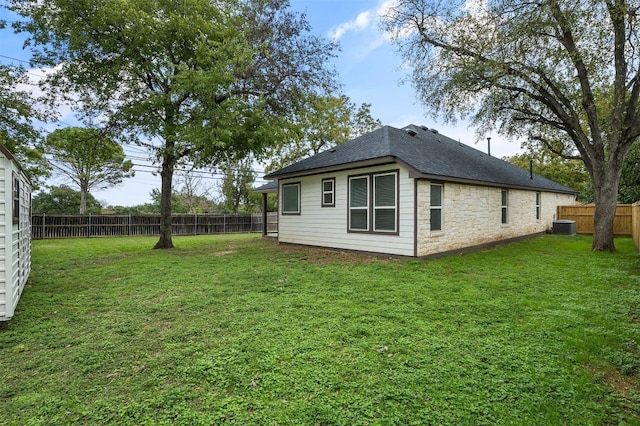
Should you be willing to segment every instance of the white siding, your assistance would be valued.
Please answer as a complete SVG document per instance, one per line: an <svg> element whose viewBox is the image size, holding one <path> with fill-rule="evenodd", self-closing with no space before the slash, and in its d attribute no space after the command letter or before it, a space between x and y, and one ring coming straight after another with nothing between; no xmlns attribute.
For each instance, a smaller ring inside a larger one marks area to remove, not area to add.
<svg viewBox="0 0 640 426"><path fill-rule="evenodd" d="M23 291L31 269L31 228L30 213L31 191L30 183L14 162L0 155L0 321L9 319L13 316L17 304ZM20 182L20 200L19 219L18 223L13 224L13 196L12 189L14 172Z"/></svg>
<svg viewBox="0 0 640 426"><path fill-rule="evenodd" d="M556 206L573 204L575 199L574 195L541 192L541 218L536 220L536 191L508 189L508 224L501 223L501 188L448 183L443 184L442 231L430 232L430 182L422 180L418 183L418 255L423 256L440 252L459 249L544 232L552 228L552 223L556 217Z"/></svg>
<svg viewBox="0 0 640 426"><path fill-rule="evenodd" d="M10 285L7 284L7 271L6 267L7 263L7 238L6 233L7 227L7 209L10 215L10 205L7 204L7 184L11 192L11 163L0 154L0 320L6 317L8 308L7 297L12 294ZM6 178L8 173L9 179ZM9 216L8 220L12 220ZM7 165L9 169L7 172Z"/></svg>
<svg viewBox="0 0 640 426"><path fill-rule="evenodd" d="M407 169L394 164L289 179L279 181L279 185L296 182L301 182L301 211L299 215L279 215L278 235L281 242L363 251L410 256L414 256L414 180L409 178ZM399 188L399 210L398 235L388 235L377 233L361 233L347 232L348 204L347 196L348 190L348 177L359 174L380 172L398 170ZM327 178L335 178L335 207L321 207L322 196L321 181Z"/></svg>

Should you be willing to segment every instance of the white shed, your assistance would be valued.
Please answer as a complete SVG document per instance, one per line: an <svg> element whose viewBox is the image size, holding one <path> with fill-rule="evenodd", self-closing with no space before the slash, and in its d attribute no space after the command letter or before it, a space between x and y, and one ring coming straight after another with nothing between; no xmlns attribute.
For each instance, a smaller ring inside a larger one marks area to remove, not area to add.
<svg viewBox="0 0 640 426"><path fill-rule="evenodd" d="M12 318L17 304L23 291L31 269L31 182L11 153L0 143L0 321L5 321Z"/></svg>

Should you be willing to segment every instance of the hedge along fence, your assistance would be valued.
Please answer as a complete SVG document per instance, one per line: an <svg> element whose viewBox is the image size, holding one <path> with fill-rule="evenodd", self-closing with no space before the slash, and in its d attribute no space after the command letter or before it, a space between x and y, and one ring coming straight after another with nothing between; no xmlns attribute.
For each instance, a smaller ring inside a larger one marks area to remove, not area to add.
<svg viewBox="0 0 640 426"><path fill-rule="evenodd" d="M576 232L582 234L593 234L594 229L593 224L593 219L595 212L595 207L592 203L588 205L557 206L557 216L558 220L574 220L576 223ZM618 236L632 236L633 229L632 210L632 204L618 204L615 215L614 222L614 234Z"/></svg>
<svg viewBox="0 0 640 426"><path fill-rule="evenodd" d="M43 215L32 215L32 239L67 238L112 236L155 236L160 234L160 215ZM189 235L235 233L262 232L263 228L263 221L262 214L181 214L172 216L172 235ZM271 233L277 232L277 213L267 213L267 231Z"/></svg>

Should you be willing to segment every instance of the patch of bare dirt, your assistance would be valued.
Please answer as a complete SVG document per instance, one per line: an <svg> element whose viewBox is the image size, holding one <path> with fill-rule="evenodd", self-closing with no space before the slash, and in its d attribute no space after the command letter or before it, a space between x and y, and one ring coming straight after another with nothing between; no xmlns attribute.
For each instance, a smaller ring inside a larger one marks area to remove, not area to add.
<svg viewBox="0 0 640 426"><path fill-rule="evenodd" d="M361 264L368 264L377 262L382 263L389 263L398 260L392 256L332 249L309 246L281 243L276 248L282 252L314 264L346 264L350 265Z"/></svg>
<svg viewBox="0 0 640 426"><path fill-rule="evenodd" d="M214 256L222 256L232 254L236 252L236 250L223 250L225 251L220 251L212 252L211 255Z"/></svg>
<svg viewBox="0 0 640 426"><path fill-rule="evenodd" d="M590 373L612 387L616 393L628 397L630 394L630 390L635 390L639 388L640 382L640 378L635 376L629 376L621 374L620 372L614 369L610 369L605 371L601 369L592 366L588 366L587 369Z"/></svg>

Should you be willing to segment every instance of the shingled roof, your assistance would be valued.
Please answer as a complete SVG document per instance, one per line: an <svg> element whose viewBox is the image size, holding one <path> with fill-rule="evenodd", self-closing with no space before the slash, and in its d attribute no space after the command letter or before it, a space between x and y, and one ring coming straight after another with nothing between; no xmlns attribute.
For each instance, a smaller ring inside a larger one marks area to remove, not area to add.
<svg viewBox="0 0 640 426"><path fill-rule="evenodd" d="M576 194L574 190L511 164L447 137L434 130L419 126L411 125L402 129L386 126L308 158L266 175L265 179L279 179L380 164L399 163L409 168L410 177L512 188L522 188Z"/></svg>

